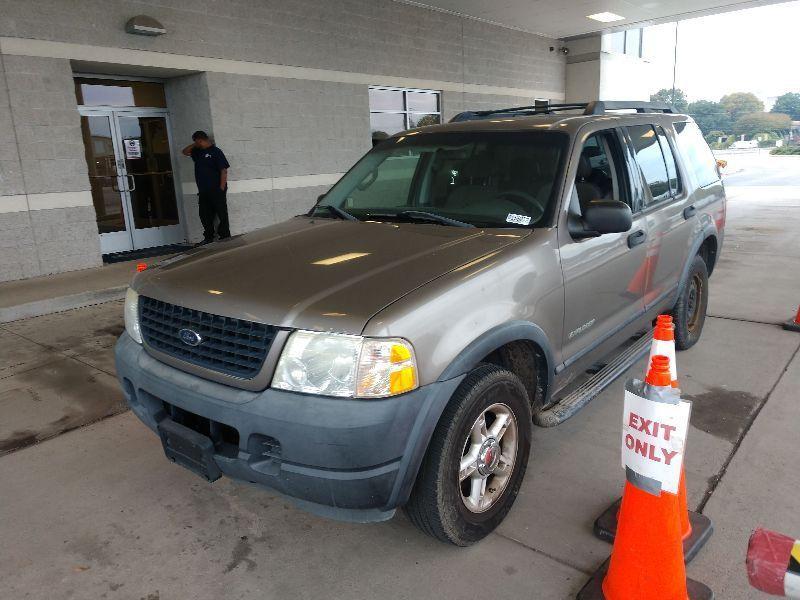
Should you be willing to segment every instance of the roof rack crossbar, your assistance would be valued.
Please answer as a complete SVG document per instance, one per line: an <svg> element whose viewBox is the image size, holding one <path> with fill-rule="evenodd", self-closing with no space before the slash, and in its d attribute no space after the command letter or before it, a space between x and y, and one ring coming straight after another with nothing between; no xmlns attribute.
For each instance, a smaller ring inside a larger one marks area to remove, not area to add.
<svg viewBox="0 0 800 600"><path fill-rule="evenodd" d="M506 108L480 111L474 111L474 114L482 116L515 112L529 112L533 114L548 114L562 110L568 110L585 109L588 103L575 103L553 104L545 102L541 102L533 105L527 106L510 107Z"/></svg>

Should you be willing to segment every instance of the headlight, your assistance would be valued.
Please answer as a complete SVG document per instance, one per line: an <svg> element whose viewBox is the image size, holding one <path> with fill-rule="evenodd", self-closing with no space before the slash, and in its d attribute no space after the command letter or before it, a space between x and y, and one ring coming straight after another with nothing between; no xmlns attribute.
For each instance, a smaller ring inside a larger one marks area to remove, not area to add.
<svg viewBox="0 0 800 600"><path fill-rule="evenodd" d="M415 389L418 385L415 357L412 346L406 341L398 338L374 339L358 336L301 331L295 331L289 338L278 362L272 384L274 388L328 396L374 398L393 396Z"/></svg>
<svg viewBox="0 0 800 600"><path fill-rule="evenodd" d="M140 344L142 343L142 337L139 322L138 304L139 294L131 288L128 288L125 299L124 316L125 327L126 331L133 340Z"/></svg>

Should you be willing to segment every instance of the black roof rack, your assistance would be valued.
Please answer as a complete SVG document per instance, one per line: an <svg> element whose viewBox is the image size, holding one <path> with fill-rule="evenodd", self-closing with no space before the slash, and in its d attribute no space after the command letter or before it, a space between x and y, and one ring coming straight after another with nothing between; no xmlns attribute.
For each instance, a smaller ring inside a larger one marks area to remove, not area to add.
<svg viewBox="0 0 800 600"><path fill-rule="evenodd" d="M455 122L485 119L496 115L525 116L552 114L562 111L575 110L583 110L582 115L600 115L609 111L633 110L639 113L649 113L653 112L668 113L675 112L671 106L665 103L636 101L596 101L585 103L550 103L546 101L536 101L534 105L478 111L468 111L457 114L450 122Z"/></svg>

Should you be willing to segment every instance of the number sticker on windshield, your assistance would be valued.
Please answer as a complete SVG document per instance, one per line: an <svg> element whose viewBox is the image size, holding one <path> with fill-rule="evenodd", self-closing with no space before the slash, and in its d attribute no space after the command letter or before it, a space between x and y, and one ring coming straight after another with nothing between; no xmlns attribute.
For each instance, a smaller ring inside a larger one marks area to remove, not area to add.
<svg viewBox="0 0 800 600"><path fill-rule="evenodd" d="M506 222L526 226L530 224L531 220L531 216L520 215L512 213L509 213L506 218Z"/></svg>

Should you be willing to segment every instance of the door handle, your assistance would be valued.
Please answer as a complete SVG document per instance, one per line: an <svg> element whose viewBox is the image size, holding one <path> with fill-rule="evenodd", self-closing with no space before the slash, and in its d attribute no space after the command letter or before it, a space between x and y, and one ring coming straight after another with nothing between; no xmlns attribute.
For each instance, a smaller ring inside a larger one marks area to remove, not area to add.
<svg viewBox="0 0 800 600"><path fill-rule="evenodd" d="M693 205L686 207L683 212L683 214L684 218L688 220L690 218L696 214L696 207Z"/></svg>
<svg viewBox="0 0 800 600"><path fill-rule="evenodd" d="M643 243L646 239L647 235L644 230L639 230L632 233L628 236L627 240L629 248L632 248Z"/></svg>
<svg viewBox="0 0 800 600"><path fill-rule="evenodd" d="M136 190L136 184L134 175L129 174L125 176L127 177L125 178L130 178L130 187L125 191L131 192Z"/></svg>

